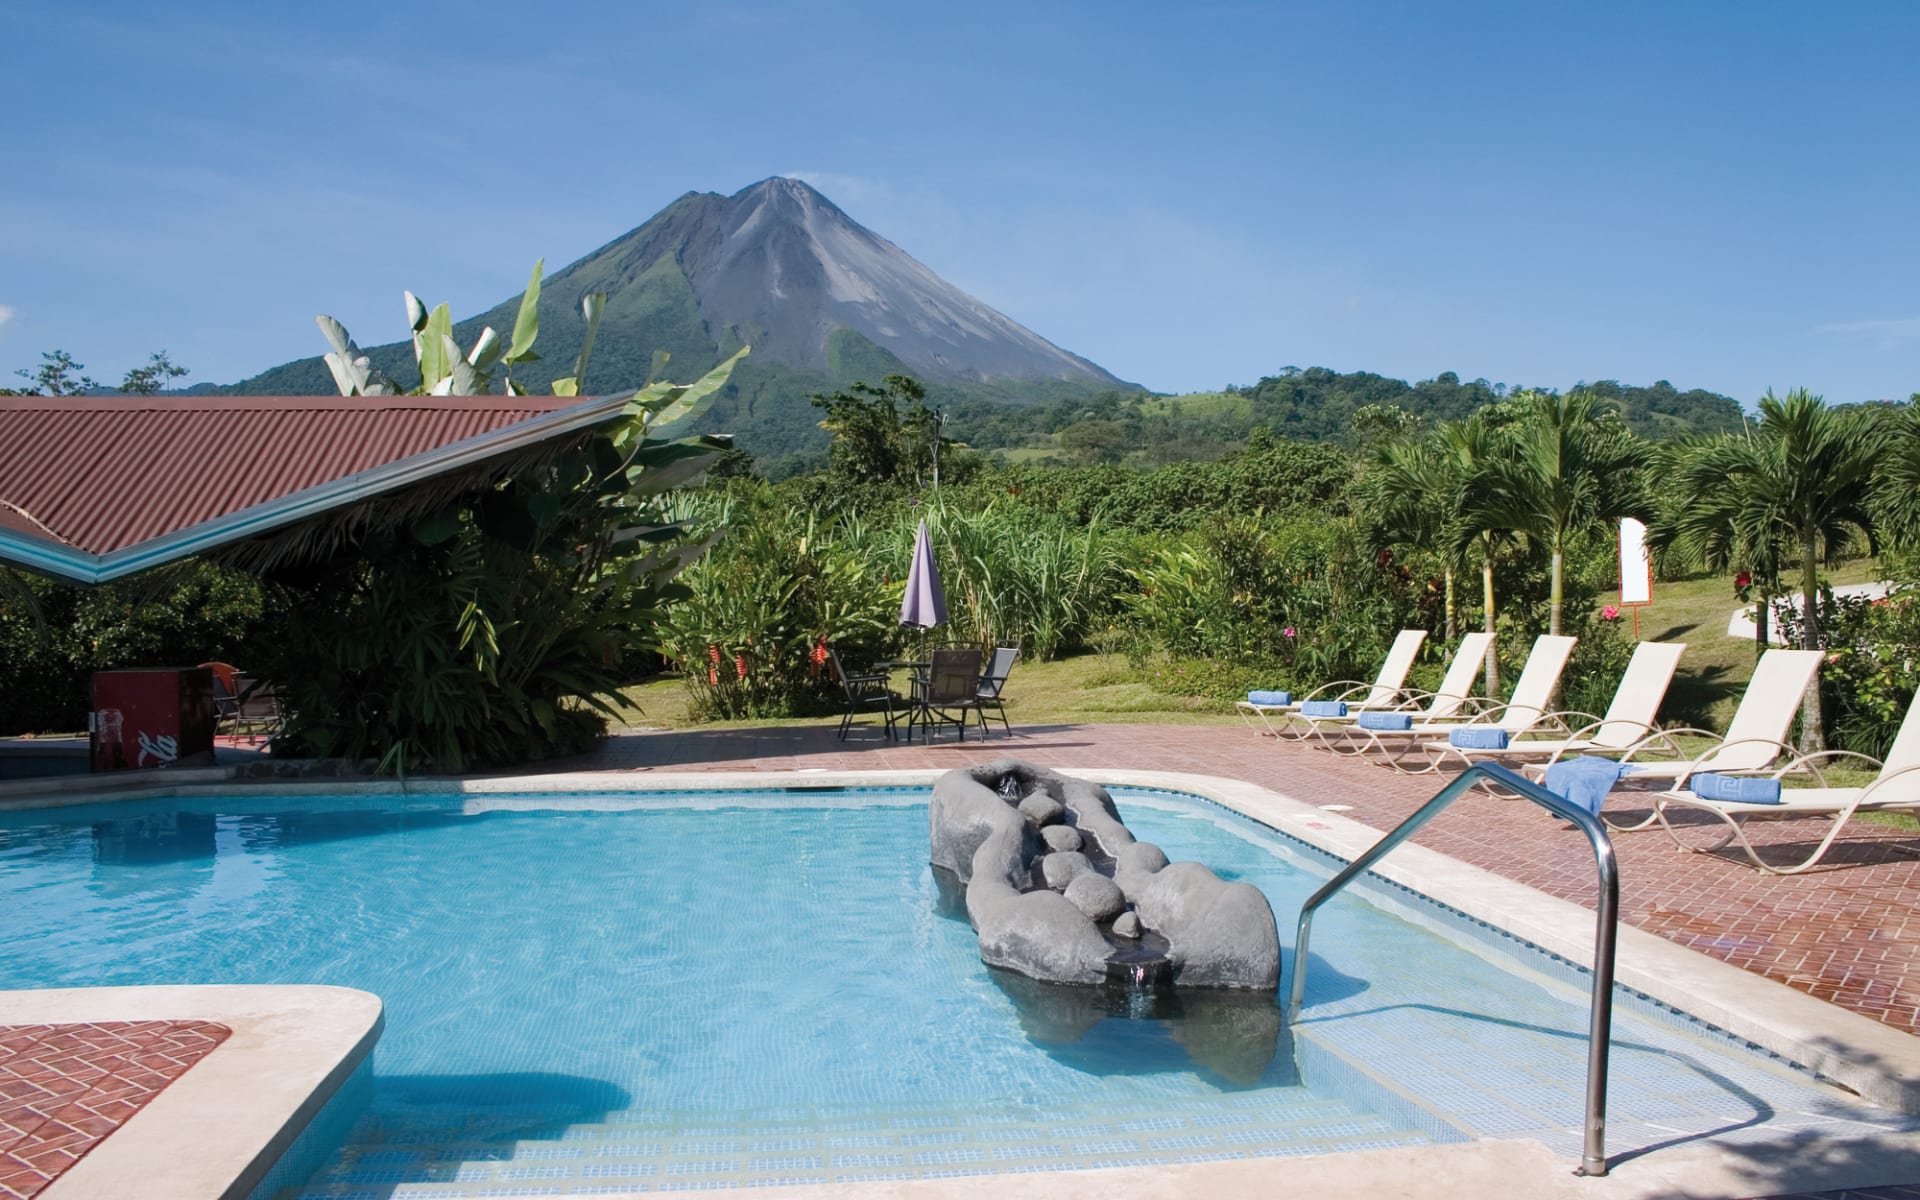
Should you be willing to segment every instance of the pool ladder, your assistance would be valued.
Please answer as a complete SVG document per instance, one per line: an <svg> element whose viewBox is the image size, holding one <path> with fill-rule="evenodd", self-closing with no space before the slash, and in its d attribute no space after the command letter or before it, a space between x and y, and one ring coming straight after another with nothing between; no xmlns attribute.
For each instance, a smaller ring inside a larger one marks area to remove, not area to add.
<svg viewBox="0 0 1920 1200"><path fill-rule="evenodd" d="M1612 995L1617 933L1618 880L1615 853L1604 828L1597 816L1500 765L1485 761L1473 763L1430 800L1351 863L1306 901L1300 914L1294 951L1294 971L1286 1015L1289 1025L1300 1019L1304 1001L1312 916L1317 909L1475 785L1486 781L1519 795L1578 827L1589 839L1595 854L1599 883L1590 1024L1583 1158L1575 1175L1605 1176L1608 1168L1604 1152L1605 1116Z"/></svg>

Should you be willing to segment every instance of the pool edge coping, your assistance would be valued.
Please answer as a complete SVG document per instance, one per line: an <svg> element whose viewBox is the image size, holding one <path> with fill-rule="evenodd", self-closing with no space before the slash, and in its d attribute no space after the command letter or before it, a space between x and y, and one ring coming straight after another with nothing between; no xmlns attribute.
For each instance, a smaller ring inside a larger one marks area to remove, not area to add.
<svg viewBox="0 0 1920 1200"><path fill-rule="evenodd" d="M199 1019L227 1026L232 1033L39 1193L45 1199L139 1195L145 1200L198 1200L247 1197L317 1114L372 1052L385 1022L380 998L358 989L320 985L155 985L0 991L0 1024L46 1024Z"/></svg>

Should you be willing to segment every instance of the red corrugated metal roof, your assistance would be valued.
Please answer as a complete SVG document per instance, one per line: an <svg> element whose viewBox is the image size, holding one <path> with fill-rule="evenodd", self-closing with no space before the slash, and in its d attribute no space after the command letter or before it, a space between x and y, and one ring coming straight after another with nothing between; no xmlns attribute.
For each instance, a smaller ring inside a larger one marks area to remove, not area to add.
<svg viewBox="0 0 1920 1200"><path fill-rule="evenodd" d="M50 530L59 540L94 554L107 553L420 454L501 430L583 402L573 397L311 397L78 398L0 397L0 527L44 538Z"/></svg>

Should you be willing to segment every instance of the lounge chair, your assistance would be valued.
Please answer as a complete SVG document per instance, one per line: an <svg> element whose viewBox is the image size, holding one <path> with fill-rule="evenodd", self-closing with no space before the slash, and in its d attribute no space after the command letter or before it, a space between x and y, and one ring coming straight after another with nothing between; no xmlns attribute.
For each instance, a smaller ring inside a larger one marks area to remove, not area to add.
<svg viewBox="0 0 1920 1200"><path fill-rule="evenodd" d="M1493 634L1475 631L1463 637L1437 691L1429 693L1413 689L1401 689L1399 711L1411 711L1415 722L1443 720L1457 716L1472 703L1478 702L1470 693L1475 680L1484 665L1486 652L1493 640ZM1321 714L1306 707L1281 714L1285 722L1279 731L1281 737L1294 738L1316 737L1324 747L1340 753L1355 753L1345 744L1361 713L1350 708L1342 715Z"/></svg>
<svg viewBox="0 0 1920 1200"><path fill-rule="evenodd" d="M1824 656L1822 651L1771 649L1763 653L1723 739L1707 730L1688 728L1660 730L1620 751L1590 750L1586 752L1614 758L1634 768L1625 778L1667 780L1677 785L1697 770L1724 774L1764 774L1783 753L1791 758L1797 753L1784 741L1806 688L1812 683ZM1690 736L1712 738L1716 743L1701 753L1687 753L1677 739ZM1624 825L1607 821L1612 830L1627 832L1648 828L1660 820L1657 810L1638 823ZM1521 772L1537 781L1564 754L1556 752L1547 763L1526 765ZM1644 754L1674 754L1671 759L1647 759Z"/></svg>
<svg viewBox="0 0 1920 1200"><path fill-rule="evenodd" d="M987 714L990 708L997 714L1009 736L1011 731L1005 715L1003 690L1008 677L1021 652L1015 647L998 647L994 651L985 671L979 681L975 705L984 738L988 735Z"/></svg>
<svg viewBox="0 0 1920 1200"><path fill-rule="evenodd" d="M1249 699L1237 703L1236 707L1243 721L1253 728L1258 721L1264 735L1298 737L1300 733L1282 734L1290 728L1285 719L1277 729L1271 716L1297 711L1301 703L1320 700L1335 700L1347 703L1350 710L1368 710L1398 707L1403 702L1402 687L1424 641L1428 635L1425 629L1406 629L1399 632L1374 682L1343 680L1320 685L1297 700L1283 705L1260 704Z"/></svg>
<svg viewBox="0 0 1920 1200"><path fill-rule="evenodd" d="M1428 752L1440 755L1442 766L1448 758L1458 758L1463 766L1480 758L1498 761L1550 756L1556 760L1569 753L1623 752L1657 732L1656 718L1686 644L1641 642L1636 647L1604 717L1569 711L1548 713L1535 722L1534 729L1570 729L1563 737L1513 738L1505 748L1464 749L1444 740L1427 745Z"/></svg>
<svg viewBox="0 0 1920 1200"><path fill-rule="evenodd" d="M1795 757L1768 777L1775 788L1786 774L1804 771L1814 776L1817 786L1780 789L1776 802L1707 799L1691 790L1685 780L1654 798L1654 816L1683 849L1706 854L1735 842L1762 873L1786 875L1808 871L1821 861L1848 820L1858 811L1920 810L1920 718L1915 718L1920 705L1910 706L1884 763L1851 751L1827 751ZM1792 866L1777 866L1764 861L1746 836L1743 826L1748 820L1823 815L1832 820L1824 836L1805 858ZM1671 805L1706 812L1725 824L1726 832L1716 844L1700 847L1687 843L1666 817ZM1877 777L1863 787L1828 787L1821 766L1838 759L1854 759L1878 767Z"/></svg>
<svg viewBox="0 0 1920 1200"><path fill-rule="evenodd" d="M1407 729L1375 728L1362 723L1354 730L1366 739L1355 752L1363 754L1376 749L1386 752L1385 762L1403 772L1422 773L1436 769L1441 761L1427 752L1436 741L1444 745L1456 730L1498 731L1506 742L1541 726L1547 717L1552 698L1577 638L1542 634L1535 641L1509 702L1484 704L1466 720L1412 722ZM1564 723L1556 729L1563 734L1572 732Z"/></svg>

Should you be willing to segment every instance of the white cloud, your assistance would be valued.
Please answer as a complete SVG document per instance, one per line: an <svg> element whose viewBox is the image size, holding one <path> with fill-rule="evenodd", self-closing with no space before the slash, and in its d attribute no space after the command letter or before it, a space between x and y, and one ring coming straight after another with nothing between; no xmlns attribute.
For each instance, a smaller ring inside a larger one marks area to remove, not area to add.
<svg viewBox="0 0 1920 1200"><path fill-rule="evenodd" d="M1920 340L1920 316L1900 319L1884 319L1825 324L1815 328L1817 333L1873 342L1879 349L1893 349Z"/></svg>
<svg viewBox="0 0 1920 1200"><path fill-rule="evenodd" d="M16 315L16 310L11 306L0 304L0 328L4 328Z"/></svg>

